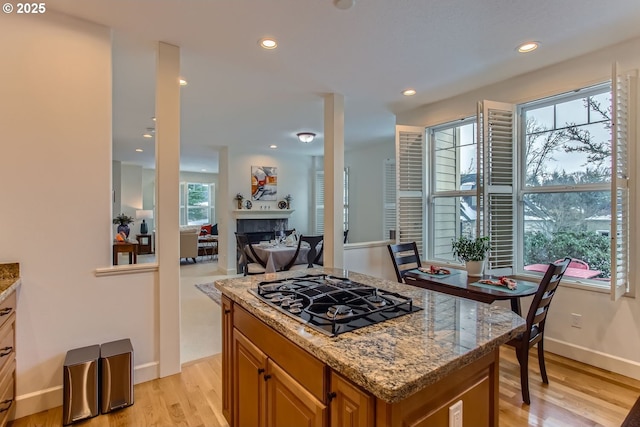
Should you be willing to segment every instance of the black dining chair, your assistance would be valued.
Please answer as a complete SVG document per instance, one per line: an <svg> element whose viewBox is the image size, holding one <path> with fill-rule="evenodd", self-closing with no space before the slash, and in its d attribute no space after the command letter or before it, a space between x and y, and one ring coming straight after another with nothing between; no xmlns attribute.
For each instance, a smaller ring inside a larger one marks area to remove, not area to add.
<svg viewBox="0 0 640 427"><path fill-rule="evenodd" d="M515 347L516 354L520 365L521 387L523 400L526 404L530 404L530 396L528 384L528 372L529 352L530 348L537 344L538 359L543 383L547 384L549 383L546 371L544 356L544 348L543 344L546 319L551 301L566 270L572 259L568 257L558 263L550 263L548 268L544 276L541 281L530 307L526 319L526 330L506 344Z"/></svg>
<svg viewBox="0 0 640 427"><path fill-rule="evenodd" d="M266 262L261 259L256 253L247 235L236 232L237 248L239 255L239 262L245 276L257 274L262 274L266 272ZM247 254L248 249L251 255Z"/></svg>
<svg viewBox="0 0 640 427"><path fill-rule="evenodd" d="M391 244L387 245L393 264L396 274L398 283L404 283L404 274L410 270L412 270L422 266L416 242L409 242L411 243Z"/></svg>
<svg viewBox="0 0 640 427"><path fill-rule="evenodd" d="M308 236L300 235L298 242L298 246L295 254L289 262L282 270L298 270L316 267L321 266L315 262L320 254L318 253L317 246L323 242L323 235L315 236ZM302 244L305 241L309 246L309 251L307 254L307 264L295 264L297 258Z"/></svg>

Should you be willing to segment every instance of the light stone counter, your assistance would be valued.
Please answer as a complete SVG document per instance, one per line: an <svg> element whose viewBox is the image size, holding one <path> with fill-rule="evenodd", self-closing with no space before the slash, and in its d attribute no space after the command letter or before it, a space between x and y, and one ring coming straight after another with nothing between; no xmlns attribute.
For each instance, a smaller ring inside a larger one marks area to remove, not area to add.
<svg viewBox="0 0 640 427"><path fill-rule="evenodd" d="M21 282L20 278L19 263L5 263L0 265L0 303L4 301L10 294L20 286Z"/></svg>
<svg viewBox="0 0 640 427"><path fill-rule="evenodd" d="M357 273L328 268L301 270L235 278L216 281L215 285L223 294L286 337L344 376L386 402L395 403L436 382L469 363L487 354L525 329L525 321L508 309L426 290ZM256 288L259 281L322 273L326 273L402 294L413 299L413 303L424 310L333 337L329 337L278 311L257 299L248 289Z"/></svg>

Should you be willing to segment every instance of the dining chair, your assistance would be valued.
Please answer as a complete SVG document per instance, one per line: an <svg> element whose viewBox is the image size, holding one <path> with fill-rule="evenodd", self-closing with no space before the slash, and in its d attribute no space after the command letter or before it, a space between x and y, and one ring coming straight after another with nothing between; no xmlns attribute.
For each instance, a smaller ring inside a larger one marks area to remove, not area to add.
<svg viewBox="0 0 640 427"><path fill-rule="evenodd" d="M245 276L257 274L262 274L266 272L266 262L261 259L256 253L247 235L236 232L237 247L239 255L240 264ZM247 249L251 252L251 256L247 253Z"/></svg>
<svg viewBox="0 0 640 427"><path fill-rule="evenodd" d="M406 272L422 266L416 242L409 242L411 243L391 244L387 245L393 264L396 274L398 282L404 283L404 276Z"/></svg>
<svg viewBox="0 0 640 427"><path fill-rule="evenodd" d="M343 232L343 244L346 244L347 243L349 230L348 229Z"/></svg>
<svg viewBox="0 0 640 427"><path fill-rule="evenodd" d="M317 247L323 240L323 235L313 236L308 236L300 235L298 242L298 246L295 254L289 262L282 270L298 270L316 267L320 265L315 263L315 262L319 255L318 252ZM309 251L307 254L307 264L295 264L298 255L303 242L306 242L309 246Z"/></svg>
<svg viewBox="0 0 640 427"><path fill-rule="evenodd" d="M548 268L542 279L529 309L526 319L526 330L506 344L515 347L516 355L520 365L521 387L523 400L526 404L530 404L530 396L528 384L528 372L529 352L530 348L537 344L538 358L542 380L544 384L549 384L545 366L543 340L547 314L550 306L551 301L566 270L572 259L568 257L558 263L550 263Z"/></svg>

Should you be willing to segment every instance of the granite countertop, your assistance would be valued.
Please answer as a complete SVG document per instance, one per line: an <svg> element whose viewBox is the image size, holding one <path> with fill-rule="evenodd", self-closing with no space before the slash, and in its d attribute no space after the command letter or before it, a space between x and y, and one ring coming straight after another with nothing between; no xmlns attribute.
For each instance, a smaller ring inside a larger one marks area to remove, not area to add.
<svg viewBox="0 0 640 427"><path fill-rule="evenodd" d="M0 303L4 301L21 283L20 276L19 263L5 263L0 265Z"/></svg>
<svg viewBox="0 0 640 427"><path fill-rule="evenodd" d="M525 330L525 321L509 309L495 305L490 305L339 269L319 268L300 271L292 271L253 276L247 276L216 281L215 285L222 293L292 341L312 354L333 369L379 398L390 403L397 402L449 375L469 363L485 355ZM342 277L408 296L424 310L333 337L329 337L280 312L264 303L248 291L261 281L321 273Z"/></svg>

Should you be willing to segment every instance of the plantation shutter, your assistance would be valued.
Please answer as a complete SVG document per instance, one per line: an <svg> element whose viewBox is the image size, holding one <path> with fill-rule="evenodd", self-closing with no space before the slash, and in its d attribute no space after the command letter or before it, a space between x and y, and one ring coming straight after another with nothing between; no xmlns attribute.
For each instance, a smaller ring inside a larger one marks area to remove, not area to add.
<svg viewBox="0 0 640 427"><path fill-rule="evenodd" d="M324 171L317 171L315 179L315 224L316 234L320 235L324 235Z"/></svg>
<svg viewBox="0 0 640 427"><path fill-rule="evenodd" d="M399 243L416 242L419 252L423 255L424 239L424 191L425 171L424 167L425 161L425 129L420 127L396 126L396 155L397 167L396 176L397 218L396 237Z"/></svg>
<svg viewBox="0 0 640 427"><path fill-rule="evenodd" d="M514 224L515 204L514 182L516 129L515 122L516 110L514 105L486 100L478 103L478 187L478 211L481 217L478 223L478 236L489 236L491 245L486 269L489 274L504 275L513 274L513 268L515 249L514 244L515 228Z"/></svg>
<svg viewBox="0 0 640 427"><path fill-rule="evenodd" d="M396 166L395 159L385 159L383 167L383 240L390 239L391 233L390 235L391 230L396 230Z"/></svg>
<svg viewBox="0 0 640 427"><path fill-rule="evenodd" d="M629 212L630 205L629 182L629 163L630 157L628 140L635 140L636 122L631 118L635 117L637 82L637 71L635 75L627 74L618 74L617 65L614 63L612 73L612 108L613 122L611 135L612 139L612 176L611 181L612 191L611 246L611 286L610 293L612 301L618 300L629 288L629 267L630 263L629 238L630 219Z"/></svg>

